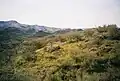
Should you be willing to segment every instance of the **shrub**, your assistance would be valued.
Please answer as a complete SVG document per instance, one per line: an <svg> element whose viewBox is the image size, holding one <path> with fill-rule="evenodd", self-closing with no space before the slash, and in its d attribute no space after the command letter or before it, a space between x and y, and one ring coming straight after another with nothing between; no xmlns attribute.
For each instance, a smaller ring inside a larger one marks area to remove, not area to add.
<svg viewBox="0 0 120 81"><path fill-rule="evenodd" d="M24 64L26 63L24 62L26 62L24 57L21 55L22 56L17 56L15 60L16 66L20 66Z"/></svg>
<svg viewBox="0 0 120 81"><path fill-rule="evenodd" d="M108 30L108 39L112 39L119 40L120 39L119 35L120 37L120 32L117 27L116 25L108 25L107 32Z"/></svg>

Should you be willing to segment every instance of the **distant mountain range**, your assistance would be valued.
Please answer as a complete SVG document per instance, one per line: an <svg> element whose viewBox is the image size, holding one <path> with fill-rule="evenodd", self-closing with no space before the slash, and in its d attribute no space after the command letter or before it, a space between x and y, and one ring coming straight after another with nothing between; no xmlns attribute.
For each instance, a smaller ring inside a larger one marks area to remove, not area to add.
<svg viewBox="0 0 120 81"><path fill-rule="evenodd" d="M7 39L21 39L22 36L22 38L25 37L23 38L28 37L41 37L53 34L59 34L66 33L72 31L79 31L83 29L69 29L71 28L67 29L64 29L51 27L36 25L34 25L22 24L14 20L9 20L11 21L0 21L0 41L5 41Z"/></svg>
<svg viewBox="0 0 120 81"><path fill-rule="evenodd" d="M9 20L11 21L0 21L0 30L2 30L8 28L13 28L13 27L23 31L25 32L29 32L34 33L41 31L46 32L53 33L62 29L58 28L50 27L45 26L33 25L22 24L14 20Z"/></svg>

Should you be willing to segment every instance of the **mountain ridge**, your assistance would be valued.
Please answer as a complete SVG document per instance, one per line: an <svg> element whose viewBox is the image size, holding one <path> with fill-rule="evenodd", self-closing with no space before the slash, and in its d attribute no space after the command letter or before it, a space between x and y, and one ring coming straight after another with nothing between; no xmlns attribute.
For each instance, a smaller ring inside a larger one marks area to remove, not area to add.
<svg viewBox="0 0 120 81"><path fill-rule="evenodd" d="M35 25L22 24L14 20L10 20L8 21L0 21L0 28L4 28L3 29L10 27L21 28L19 29L25 30L34 29L36 31L34 32L42 31L46 32L53 33L62 29L58 28L50 27L45 26Z"/></svg>

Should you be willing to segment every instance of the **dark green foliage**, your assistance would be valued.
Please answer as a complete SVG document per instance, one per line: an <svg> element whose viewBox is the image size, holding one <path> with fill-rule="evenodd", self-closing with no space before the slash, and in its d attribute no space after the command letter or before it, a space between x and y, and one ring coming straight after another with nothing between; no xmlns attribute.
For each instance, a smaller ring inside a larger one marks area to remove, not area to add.
<svg viewBox="0 0 120 81"><path fill-rule="evenodd" d="M53 34L51 33L40 31L38 32L34 35L32 36L35 37L41 37Z"/></svg>

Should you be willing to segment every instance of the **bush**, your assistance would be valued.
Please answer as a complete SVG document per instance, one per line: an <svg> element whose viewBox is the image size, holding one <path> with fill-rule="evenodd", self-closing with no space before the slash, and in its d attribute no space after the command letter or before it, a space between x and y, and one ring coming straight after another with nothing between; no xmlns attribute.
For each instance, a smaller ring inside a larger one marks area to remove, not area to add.
<svg viewBox="0 0 120 81"><path fill-rule="evenodd" d="M26 63L25 58L21 55L22 56L17 56L15 60L16 66L20 66Z"/></svg>
<svg viewBox="0 0 120 81"><path fill-rule="evenodd" d="M110 39L119 40L120 38L120 32L117 27L116 25L108 25L108 30L107 28L108 34L108 39Z"/></svg>

